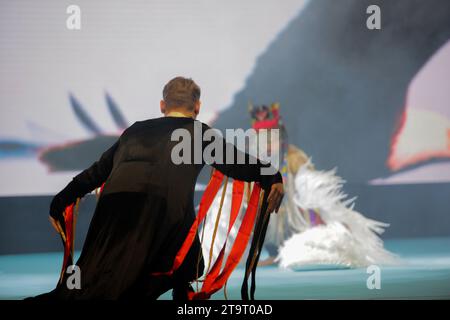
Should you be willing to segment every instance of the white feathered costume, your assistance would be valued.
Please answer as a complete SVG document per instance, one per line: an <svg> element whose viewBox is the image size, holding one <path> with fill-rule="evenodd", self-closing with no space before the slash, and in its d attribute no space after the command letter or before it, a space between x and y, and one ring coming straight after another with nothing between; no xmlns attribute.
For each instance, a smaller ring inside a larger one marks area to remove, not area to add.
<svg viewBox="0 0 450 320"><path fill-rule="evenodd" d="M360 213L354 210L354 198L348 200L341 187L345 181L337 175L335 170L327 171L316 171L311 161L302 150L290 144L288 152L288 170L285 184L286 192L283 204L278 214L272 213L264 245L273 254L275 247L278 253L275 260L283 268L294 268L319 265L353 267L363 267L373 264L393 264L397 262L397 257L384 249L382 240L378 237L388 225L365 217ZM224 244L228 224L232 193L232 184L228 183L225 193L222 209L212 253L213 262ZM209 258L211 254L210 248L216 220L219 211L221 196L215 199L212 205L205 224L202 247L207 268ZM234 239L237 233L246 206L244 201L235 225L229 236ZM320 223L313 223L311 219L311 212L317 219ZM226 254L231 248L227 247ZM219 190L218 195L223 193Z"/></svg>

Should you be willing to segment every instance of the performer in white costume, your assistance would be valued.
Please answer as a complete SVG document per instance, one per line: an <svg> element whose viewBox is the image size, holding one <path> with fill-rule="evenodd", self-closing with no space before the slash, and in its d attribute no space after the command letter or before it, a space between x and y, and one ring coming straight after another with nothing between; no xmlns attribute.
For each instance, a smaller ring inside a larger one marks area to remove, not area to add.
<svg viewBox="0 0 450 320"><path fill-rule="evenodd" d="M250 112L253 119L252 127L256 129L280 129L281 135L279 152L283 155L280 168L285 184L285 197L278 214L271 214L264 245L270 256L259 265L269 265L275 263L284 268L294 268L308 266L314 267L319 265L353 267L363 267L373 264L393 264L397 262L397 257L384 249L382 240L378 237L388 225L365 217L353 208L354 198L350 199L342 192L343 179L336 175L336 170L322 171L316 170L310 158L300 149L287 143L286 132L279 115L279 105L251 107ZM223 214L231 212L231 184L224 187L223 199L219 196L211 207L203 233L203 253L207 262L209 255L216 257L225 241L228 220ZM223 213L218 224L212 251L211 244L216 223L216 218L219 211ZM240 215L229 237L235 237L240 220ZM241 214L245 206L245 200L241 210ZM252 187L247 183L246 190Z"/></svg>

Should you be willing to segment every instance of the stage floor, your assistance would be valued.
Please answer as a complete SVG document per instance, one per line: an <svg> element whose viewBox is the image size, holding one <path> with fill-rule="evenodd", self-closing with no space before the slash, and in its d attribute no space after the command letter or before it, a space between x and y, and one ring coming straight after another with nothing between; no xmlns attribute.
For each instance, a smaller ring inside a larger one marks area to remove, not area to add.
<svg viewBox="0 0 450 320"><path fill-rule="evenodd" d="M426 239L388 240L385 244L388 249L399 255L402 259L402 264L394 267L381 267L381 289L367 289L367 280L370 275L365 268L355 269L324 269L293 271L289 270L282 270L276 267L259 267L257 273L257 284L256 299L422 299L450 299L450 238L433 238ZM54 253L26 254L0 256L0 299L19 299L49 291L54 287L58 278L60 266L62 262L62 253ZM238 267L230 278L227 287L228 299L240 299L240 289L243 273L242 267ZM214 294L213 299L224 299L223 291ZM168 291L160 299L170 299L171 295Z"/></svg>

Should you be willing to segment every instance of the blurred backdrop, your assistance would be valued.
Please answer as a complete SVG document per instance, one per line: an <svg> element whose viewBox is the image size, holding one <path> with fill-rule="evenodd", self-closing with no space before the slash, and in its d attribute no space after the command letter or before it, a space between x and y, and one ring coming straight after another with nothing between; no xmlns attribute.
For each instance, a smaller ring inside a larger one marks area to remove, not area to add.
<svg viewBox="0 0 450 320"><path fill-rule="evenodd" d="M313 160L317 169L337 169L337 173L348 181L344 188L350 196L357 196L356 208L366 215L391 224L386 233L387 238L450 236L450 2L445 0L371 0L333 0L195 1L168 0L160 1L128 1L126 6L120 1L75 1L81 10L81 30L70 30L66 28L67 8L73 1L50 1L0 1L0 254L61 250L61 245L46 219L51 198L69 182L72 177L91 164L109 147L126 127L136 121L159 116L159 102L163 85L177 75L191 77L202 87L202 111L199 119L221 129L250 127L247 103L265 104L279 101L290 143L302 148ZM87 196L81 203L76 245L81 245L96 202L95 196ZM381 8L381 30L368 30L366 8L373 3Z"/></svg>

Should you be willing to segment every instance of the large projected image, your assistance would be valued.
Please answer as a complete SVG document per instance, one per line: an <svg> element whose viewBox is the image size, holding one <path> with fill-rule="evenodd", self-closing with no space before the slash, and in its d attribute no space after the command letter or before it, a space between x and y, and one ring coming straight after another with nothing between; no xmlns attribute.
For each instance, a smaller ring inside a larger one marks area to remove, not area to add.
<svg viewBox="0 0 450 320"><path fill-rule="evenodd" d="M222 109L230 104L236 91L244 86L246 77L251 73L257 58L286 26L304 7L306 1L285 1L281 7L277 1L256 1L196 2L172 1L135 2L126 7L107 1L78 1L81 11L81 30L69 30L66 26L66 9L71 3L63 1L57 4L52 1L3 2L0 14L0 181L0 196L53 194L62 188L74 175L94 162L102 152L112 145L125 127L136 121L159 116L159 101L161 97L161 86L169 78L182 74L194 78L203 87L202 112L199 120L211 123Z"/></svg>
<svg viewBox="0 0 450 320"><path fill-rule="evenodd" d="M392 138L391 151L387 164L390 169L395 172L403 169L403 173L393 174L390 178L374 180L373 184L382 183L446 182L450 182L450 162L446 161L438 163L428 163L432 160L443 159L450 159L450 93L448 89L448 84L450 65L450 42L447 42L426 64L413 79L408 89L405 100L405 106L397 132ZM411 166L416 168L408 170Z"/></svg>
<svg viewBox="0 0 450 320"><path fill-rule="evenodd" d="M101 153L109 147L126 127L135 121L157 116L161 85L168 77L179 74L188 74L197 79L204 89L202 120L211 123L217 118L223 127L235 127L233 122L219 119L221 113L229 107L238 106L237 118L245 117L245 104L234 98L262 66L263 56L275 50L286 52L289 48L277 43L295 28L295 21L303 22L302 13L307 1L289 1L280 6L274 1L239 3L235 2L186 5L181 1L158 1L129 7L125 10L118 6L103 7L101 2L82 3L85 22L79 31L68 30L59 24L66 16L55 14L66 7L40 2L41 15L30 15L37 5L30 2L8 3L0 14L2 36L0 58L1 83L0 170L0 196L52 194L60 189L69 178L95 161ZM450 182L449 162L435 162L449 157L449 97L445 85L450 63L448 43L425 61L420 71L411 75L409 88L397 88L405 97L403 104L391 105L382 95L377 98L382 107L401 110L392 124L380 127L392 139L381 143L386 152L383 165L385 169L361 179L348 174L346 179L375 184L436 182ZM328 156L320 151L321 140L311 132L301 135L315 144L307 153L320 161ZM268 92L263 78L272 76L267 72L246 100L259 102ZM298 96L295 102L282 103L282 113L290 113L297 109L301 115L304 97ZM361 136L355 135L349 146L357 151L364 142ZM287 100L286 95L274 91L267 103ZM320 104L314 108L326 119L334 115L327 114L328 104ZM327 90L327 82L312 78L317 90ZM299 55L295 61L300 73L307 61ZM359 113L371 112L365 104L358 104ZM333 166L346 166L341 159L337 159ZM361 79L355 77L345 81L357 84ZM313 17L318 25L323 17L318 15ZM309 44L310 40L299 38L299 43ZM290 131L295 130L296 123L290 123ZM168 22L175 28L165 28ZM300 37L306 30L299 30Z"/></svg>

